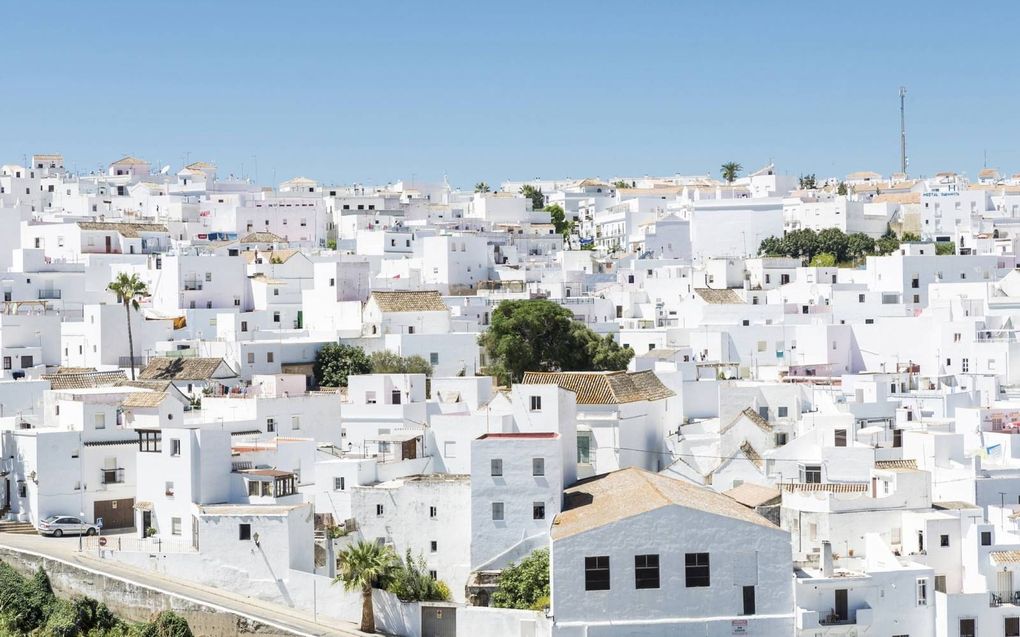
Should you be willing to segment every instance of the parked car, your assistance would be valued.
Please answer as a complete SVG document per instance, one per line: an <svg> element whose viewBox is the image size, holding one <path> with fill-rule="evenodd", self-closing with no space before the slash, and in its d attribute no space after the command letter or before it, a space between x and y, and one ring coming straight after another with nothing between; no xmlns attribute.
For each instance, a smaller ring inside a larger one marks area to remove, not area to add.
<svg viewBox="0 0 1020 637"><path fill-rule="evenodd" d="M43 520L39 523L38 532L42 535L47 535L55 537L60 537L66 534L71 535L86 535L90 536L98 534L98 527L93 524L84 523L79 517L53 515Z"/></svg>

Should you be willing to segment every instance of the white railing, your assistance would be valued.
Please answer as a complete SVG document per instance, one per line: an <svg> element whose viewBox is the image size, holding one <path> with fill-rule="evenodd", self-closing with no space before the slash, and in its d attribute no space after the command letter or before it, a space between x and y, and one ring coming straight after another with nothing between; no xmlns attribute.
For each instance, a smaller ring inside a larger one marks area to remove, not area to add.
<svg viewBox="0 0 1020 637"><path fill-rule="evenodd" d="M83 545L85 550L97 551L101 548L108 551L136 552L141 553L194 553L198 550L191 544L191 540L179 536L168 538L155 537L141 538L133 535L117 534L106 536L90 536L83 538Z"/></svg>

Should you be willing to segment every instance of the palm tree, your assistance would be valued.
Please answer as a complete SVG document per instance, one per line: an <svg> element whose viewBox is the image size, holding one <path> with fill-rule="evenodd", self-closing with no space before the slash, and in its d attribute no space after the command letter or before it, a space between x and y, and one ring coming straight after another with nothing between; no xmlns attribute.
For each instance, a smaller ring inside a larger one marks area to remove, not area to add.
<svg viewBox="0 0 1020 637"><path fill-rule="evenodd" d="M732 184L736 179L742 170L741 164L734 162L726 162L721 167L721 172L723 179L727 182Z"/></svg>
<svg viewBox="0 0 1020 637"><path fill-rule="evenodd" d="M149 295L146 284L135 274L120 273L108 286L108 290L115 293L119 302L124 305L127 318L127 331L131 371L131 379L135 380L135 362L133 346L133 339L131 325L131 309L137 311L139 307L139 299Z"/></svg>
<svg viewBox="0 0 1020 637"><path fill-rule="evenodd" d="M383 546L375 542L362 540L350 546L339 555L338 573L333 583L342 583L346 591L361 590L363 604L360 630L369 633L375 633L375 622L372 597L373 588L386 586L400 566L400 562L392 548Z"/></svg>
<svg viewBox="0 0 1020 637"><path fill-rule="evenodd" d="M490 192L490 187L486 182L482 181L475 184L474 192L479 193L486 193Z"/></svg>

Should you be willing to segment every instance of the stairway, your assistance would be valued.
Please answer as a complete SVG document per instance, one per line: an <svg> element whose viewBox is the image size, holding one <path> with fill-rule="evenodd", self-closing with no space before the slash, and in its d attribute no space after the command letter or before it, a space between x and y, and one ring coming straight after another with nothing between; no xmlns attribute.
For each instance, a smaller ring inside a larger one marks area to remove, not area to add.
<svg viewBox="0 0 1020 637"><path fill-rule="evenodd" d="M25 535L33 535L37 532L34 526L28 522L6 521L0 521L0 534L7 533Z"/></svg>

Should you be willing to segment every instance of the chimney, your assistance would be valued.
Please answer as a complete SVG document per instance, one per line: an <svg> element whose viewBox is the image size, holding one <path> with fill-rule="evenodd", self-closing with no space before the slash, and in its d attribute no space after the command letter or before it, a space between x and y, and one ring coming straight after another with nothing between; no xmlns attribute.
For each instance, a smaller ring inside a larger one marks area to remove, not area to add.
<svg viewBox="0 0 1020 637"><path fill-rule="evenodd" d="M832 577L833 573L833 556L831 542L827 540L822 542L822 547L821 566L823 577Z"/></svg>

